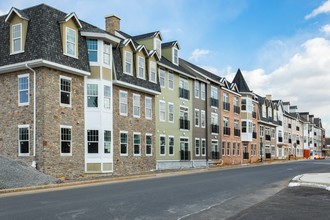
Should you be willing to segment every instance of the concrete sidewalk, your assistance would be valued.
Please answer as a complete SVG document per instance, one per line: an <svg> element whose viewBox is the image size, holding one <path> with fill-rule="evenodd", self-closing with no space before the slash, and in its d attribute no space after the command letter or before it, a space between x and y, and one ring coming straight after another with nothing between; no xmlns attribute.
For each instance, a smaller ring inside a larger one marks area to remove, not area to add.
<svg viewBox="0 0 330 220"><path fill-rule="evenodd" d="M322 188L327 190L330 191L330 173L308 173L304 174L294 177L289 184L289 187L300 186L314 187L318 188Z"/></svg>

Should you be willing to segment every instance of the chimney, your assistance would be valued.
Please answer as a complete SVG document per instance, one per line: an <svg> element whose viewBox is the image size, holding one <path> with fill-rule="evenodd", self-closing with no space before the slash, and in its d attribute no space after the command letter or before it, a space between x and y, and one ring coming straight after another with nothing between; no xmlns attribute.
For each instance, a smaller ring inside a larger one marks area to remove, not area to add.
<svg viewBox="0 0 330 220"><path fill-rule="evenodd" d="M105 16L106 31L112 34L115 34L115 31L120 31L120 18L117 16L115 15Z"/></svg>
<svg viewBox="0 0 330 220"><path fill-rule="evenodd" d="M271 100L272 100L272 95L268 95L270 94L266 95L266 99Z"/></svg>

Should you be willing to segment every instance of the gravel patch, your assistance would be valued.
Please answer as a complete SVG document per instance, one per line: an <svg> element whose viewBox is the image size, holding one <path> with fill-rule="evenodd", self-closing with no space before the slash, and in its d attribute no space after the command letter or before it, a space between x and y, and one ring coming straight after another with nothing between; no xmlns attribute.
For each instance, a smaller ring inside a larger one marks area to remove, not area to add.
<svg viewBox="0 0 330 220"><path fill-rule="evenodd" d="M59 183L61 181L53 177L45 174L39 171L34 168L29 164L21 160L17 159L11 159L0 154L0 190L5 189L25 187L33 186L44 185Z"/></svg>

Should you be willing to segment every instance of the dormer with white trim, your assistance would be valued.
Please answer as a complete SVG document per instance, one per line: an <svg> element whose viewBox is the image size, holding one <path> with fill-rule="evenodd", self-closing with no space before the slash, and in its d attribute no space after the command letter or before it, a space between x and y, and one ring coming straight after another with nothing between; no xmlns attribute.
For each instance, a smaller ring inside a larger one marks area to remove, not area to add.
<svg viewBox="0 0 330 220"><path fill-rule="evenodd" d="M171 42L163 43L162 46L162 51L163 57L164 57L170 61L175 65L179 65L179 53L180 47L177 41L173 41Z"/></svg>

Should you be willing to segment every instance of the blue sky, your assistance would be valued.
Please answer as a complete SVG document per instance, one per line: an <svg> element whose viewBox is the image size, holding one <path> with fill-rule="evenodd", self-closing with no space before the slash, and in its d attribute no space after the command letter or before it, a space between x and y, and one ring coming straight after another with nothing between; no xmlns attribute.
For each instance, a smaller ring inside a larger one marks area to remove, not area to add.
<svg viewBox="0 0 330 220"><path fill-rule="evenodd" d="M0 14L6 14L12 6L22 9L42 3L48 4L65 12L76 12L78 18L104 29L104 16L114 14L121 18L121 29L132 35L136 35L158 30L162 33L164 41L178 40L181 47L180 56L185 59L202 67L231 80L236 72L237 68L241 69L248 82L251 89L261 95L272 94L275 99L290 101L292 105L297 105L299 111L308 111L316 116L322 118L323 125L327 130L327 135L330 136L330 115L328 111L330 104L330 0L211 0L207 1L199 0L132 0L128 1L118 0L99 1L81 0L77 1L67 0L28 0L0 1Z"/></svg>

